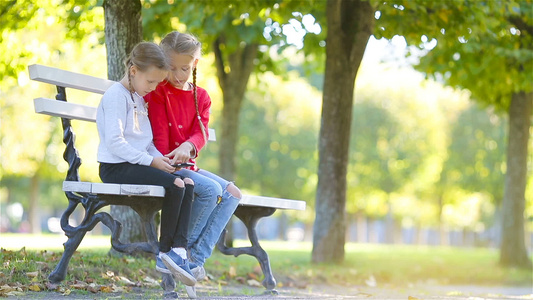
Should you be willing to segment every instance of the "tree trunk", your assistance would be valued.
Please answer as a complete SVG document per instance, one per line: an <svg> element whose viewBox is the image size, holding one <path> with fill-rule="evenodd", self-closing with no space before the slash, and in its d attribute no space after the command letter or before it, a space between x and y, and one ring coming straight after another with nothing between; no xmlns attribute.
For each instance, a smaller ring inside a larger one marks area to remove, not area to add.
<svg viewBox="0 0 533 300"><path fill-rule="evenodd" d="M313 240L312 261L316 263L321 262L340 262L344 260L344 251L346 224L345 219L346 189L346 180L350 132L354 94L355 78L369 38L372 33L375 12L368 1L352 0L328 0L327 7L327 21L328 31L326 43L326 62L321 125L318 148L319 152L318 181L316 197L316 217L313 232Z"/></svg>
<svg viewBox="0 0 533 300"><path fill-rule="evenodd" d="M219 156L219 162L220 166L219 175L228 180L234 180L236 172L235 162L238 133L239 117L248 81L254 66L253 60L257 57L258 45L254 44L248 44L240 48L235 52L228 55L228 60L224 60L225 55L222 54L221 47L224 44L225 38L221 36L215 40L214 45L215 61L219 82L223 95L223 109L221 119L221 132Z"/></svg>
<svg viewBox="0 0 533 300"><path fill-rule="evenodd" d="M356 214L357 226L357 242L360 243L367 243L368 241L368 237L367 239L368 233L368 223L366 215L362 212L361 211Z"/></svg>
<svg viewBox="0 0 533 300"><path fill-rule="evenodd" d="M41 232L40 216L39 201L39 186L40 178L37 173L31 177L30 186L30 198L28 219L30 226L30 232L34 234L40 234Z"/></svg>
<svg viewBox="0 0 533 300"><path fill-rule="evenodd" d="M449 232L443 221L443 210L444 202L443 197L441 192L438 197L438 222L439 238L439 242L441 246L449 246L450 243L449 238Z"/></svg>
<svg viewBox="0 0 533 300"><path fill-rule="evenodd" d="M528 144L533 101L533 93L527 93L521 93L513 94L509 110L509 137L507 153L507 170L505 180L504 195L502 205L502 224L500 254L500 264L505 266L524 267L532 267L531 261L528 258L524 238L524 221L525 199L525 192L527 180L527 166Z"/></svg>
<svg viewBox="0 0 533 300"><path fill-rule="evenodd" d="M394 217L392 204L391 201L391 195L387 193L387 213L384 220L385 224L385 243L389 244L393 244L395 243L395 239L394 235L395 227Z"/></svg>
<svg viewBox="0 0 533 300"><path fill-rule="evenodd" d="M103 3L105 18L105 35L107 55L108 75L108 79L118 81L125 75L125 67L124 62L127 57L135 45L142 41L141 5L140 0L107 0ZM134 210L126 206L116 206L112 205L110 211L111 215L122 224L121 242L137 242L146 240L141 220Z"/></svg>
<svg viewBox="0 0 533 300"><path fill-rule="evenodd" d="M225 43L225 36L219 36L214 42L215 63L217 70L217 75L223 95L223 106L221 120L221 133L219 141L220 145L219 149L219 174L221 177L231 181L235 180L236 170L235 158L236 156L236 147L238 139L238 131L239 117L248 81L254 66L253 60L257 57L258 45L254 44L247 44L236 51L228 55L227 61L224 60L225 55L222 54L221 46ZM233 229L231 219L227 225L226 246L233 247Z"/></svg>
<svg viewBox="0 0 533 300"><path fill-rule="evenodd" d="M140 0L106 0L103 4L105 19L105 36L107 55L108 79L118 81L124 76L125 72L124 62L127 57L135 45L142 41L142 29L141 6Z"/></svg>

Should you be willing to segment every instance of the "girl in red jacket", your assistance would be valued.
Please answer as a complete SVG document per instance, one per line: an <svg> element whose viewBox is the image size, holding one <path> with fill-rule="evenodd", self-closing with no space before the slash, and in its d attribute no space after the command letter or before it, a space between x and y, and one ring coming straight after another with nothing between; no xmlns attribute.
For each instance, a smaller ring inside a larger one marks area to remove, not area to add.
<svg viewBox="0 0 533 300"><path fill-rule="evenodd" d="M210 172L197 167L195 159L208 140L208 128L211 100L207 92L203 88L196 86L196 67L201 54L201 44L194 36L174 31L165 36L161 42L161 46L170 60L171 67L166 80L160 83L156 89L145 97L149 104L148 109L156 148L167 157L171 159L171 164L190 162L193 166L180 169L175 173L192 179L195 184L193 205L190 218L188 234L188 244L190 251L190 269L198 281L205 277L204 262L211 254L218 239L235 210L242 196L240 191L234 184ZM192 73L193 83L188 81Z"/></svg>

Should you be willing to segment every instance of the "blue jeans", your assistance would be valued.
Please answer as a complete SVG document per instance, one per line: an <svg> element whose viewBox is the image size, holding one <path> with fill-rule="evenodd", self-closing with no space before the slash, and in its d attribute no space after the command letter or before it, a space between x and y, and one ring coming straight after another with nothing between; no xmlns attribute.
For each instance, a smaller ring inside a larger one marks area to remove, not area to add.
<svg viewBox="0 0 533 300"><path fill-rule="evenodd" d="M195 182L194 192L195 196L192 206L188 232L188 248L190 252L190 260L198 265L203 266L207 258L211 256L213 250L222 232L226 226L237 207L240 200L227 191L227 186L232 183L215 174L201 169L197 172L186 169L182 169L174 174L190 178Z"/></svg>

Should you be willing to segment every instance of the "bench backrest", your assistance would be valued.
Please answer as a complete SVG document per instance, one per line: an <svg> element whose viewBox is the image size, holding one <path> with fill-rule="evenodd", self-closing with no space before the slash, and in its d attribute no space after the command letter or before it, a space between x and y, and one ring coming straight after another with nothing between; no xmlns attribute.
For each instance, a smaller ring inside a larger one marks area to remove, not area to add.
<svg viewBox="0 0 533 300"><path fill-rule="evenodd" d="M55 85L67 88L73 88L79 90L101 94L104 94L107 89L116 82L109 80L95 77L83 74L76 73L56 68L40 65L29 65L30 79ZM34 99L35 112L48 115L71 119L86 121L95 122L96 118L96 106L90 106L41 97ZM209 141L216 141L215 129L209 128Z"/></svg>
<svg viewBox="0 0 533 300"><path fill-rule="evenodd" d="M73 137L63 141L67 144L66 159L68 156L69 169L66 180L63 184L63 190L67 192L135 196L144 196L163 197L164 189L160 186L138 185L124 185L84 182L80 181L77 169L80 163L77 151L72 143ZM113 81L42 65L29 65L30 79L55 85L63 88L71 88L94 93L103 94L115 82ZM70 120L72 119L92 122L96 121L96 107L41 97L34 99L35 112L62 118L64 129L70 127ZM306 206L305 201L295 200L249 195L243 195L239 205L245 205L283 209L305 210ZM214 129L209 129L209 141L216 141Z"/></svg>

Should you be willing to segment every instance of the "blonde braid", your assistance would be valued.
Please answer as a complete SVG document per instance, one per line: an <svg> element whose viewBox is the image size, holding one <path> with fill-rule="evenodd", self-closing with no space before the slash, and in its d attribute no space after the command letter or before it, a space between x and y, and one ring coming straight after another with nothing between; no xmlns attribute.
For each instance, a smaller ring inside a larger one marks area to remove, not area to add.
<svg viewBox="0 0 533 300"><path fill-rule="evenodd" d="M199 111L197 95L196 73L197 69L196 66L193 70L193 88L195 104L196 112L197 116L200 126L204 140L206 143L207 145L207 139L206 130L204 125L202 122L201 117Z"/></svg>

